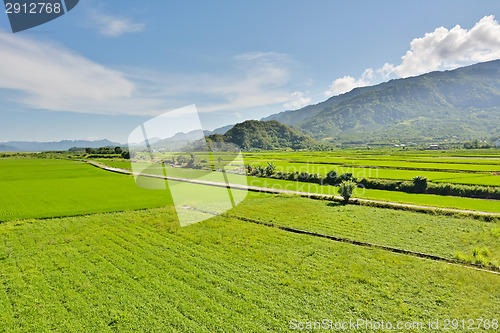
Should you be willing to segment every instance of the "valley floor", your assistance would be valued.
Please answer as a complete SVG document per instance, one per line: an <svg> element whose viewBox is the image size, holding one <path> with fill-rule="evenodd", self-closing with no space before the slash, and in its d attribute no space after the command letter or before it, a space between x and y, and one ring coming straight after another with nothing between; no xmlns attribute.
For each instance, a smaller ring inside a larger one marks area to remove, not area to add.
<svg viewBox="0 0 500 333"><path fill-rule="evenodd" d="M209 332L226 331L288 331L292 320L305 321L364 319L398 322L426 322L433 320L480 318L495 319L500 311L500 276L492 273L307 236L295 234L226 217L218 217L180 229L172 207L132 212L110 213L68 218L6 222L0 225L0 330L11 332L33 332L56 331L66 332L149 331ZM330 207L328 203L299 198L253 198L235 214L254 214L258 218L286 223L334 233L342 233L380 241L387 232L376 225L368 226L368 221L385 221L394 245L418 247L435 232L447 234L446 228L470 229L478 247L491 243L489 238L499 239L498 226L472 220L467 222L441 217L429 221L425 218L415 226L407 225L417 236L419 227L424 231L422 240L414 239L413 233L390 224L417 213L395 212L393 217L385 210L367 207ZM438 245L427 242L428 250L451 254L450 243L460 248L460 241L467 247L467 232L457 240L443 238ZM307 222L300 216L309 214L308 210L318 212ZM490 257L498 258L499 249L489 247ZM290 209L290 205L297 207L296 215ZM359 218L364 214L375 219ZM397 236L407 234L406 240ZM365 332L364 327L354 331Z"/></svg>
<svg viewBox="0 0 500 333"><path fill-rule="evenodd" d="M374 321L422 323L422 327L412 331L430 331L428 321L438 321L442 328L446 320L488 319L491 325L500 312L500 275L492 271L482 271L466 265L456 265L308 235L250 222L244 219L290 228L483 265L500 265L500 223L459 216L447 216L354 205L343 205L337 202L290 196L250 192L239 205L219 216L207 216L207 220L180 228L176 209L169 191L138 187L132 176L108 172L80 162L61 160L28 160L0 159L0 185L3 195L0 201L0 332L127 332L148 331L168 332L289 331L295 323L327 320L347 322L359 319ZM203 193L216 198L218 191L207 185L195 185L189 193ZM180 174L189 174L193 170L170 168ZM470 203L480 199L457 198L470 207ZM367 327L361 326L351 332L368 332ZM251 177L255 181L285 181ZM438 196L422 195L423 200ZM317 186L318 194L327 188Z"/></svg>

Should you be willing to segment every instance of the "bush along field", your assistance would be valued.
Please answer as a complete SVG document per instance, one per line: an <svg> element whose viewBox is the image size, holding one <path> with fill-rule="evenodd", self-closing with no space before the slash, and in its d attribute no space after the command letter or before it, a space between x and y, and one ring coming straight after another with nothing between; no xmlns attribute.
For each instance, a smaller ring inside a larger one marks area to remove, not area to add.
<svg viewBox="0 0 500 333"><path fill-rule="evenodd" d="M412 181L397 181L362 178L358 180L353 175L353 173L344 173L339 176L335 170L330 171L324 176L316 173L310 174L304 171L300 172L288 172L276 171L276 167L273 162L268 162L266 166L246 164L247 174L253 176L312 183L323 185L338 185L347 180L352 180L368 189L375 189L393 191L399 191L409 193L423 193L441 195L500 200L500 187L475 186L465 185L427 182L427 178L420 176L414 177Z"/></svg>

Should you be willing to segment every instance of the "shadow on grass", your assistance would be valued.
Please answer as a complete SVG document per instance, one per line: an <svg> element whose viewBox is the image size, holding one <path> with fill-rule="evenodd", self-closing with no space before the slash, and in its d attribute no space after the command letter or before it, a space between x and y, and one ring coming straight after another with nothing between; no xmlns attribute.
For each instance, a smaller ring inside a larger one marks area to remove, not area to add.
<svg viewBox="0 0 500 333"><path fill-rule="evenodd" d="M348 204L342 201L331 201L327 203L327 206L332 207L340 207L345 206Z"/></svg>

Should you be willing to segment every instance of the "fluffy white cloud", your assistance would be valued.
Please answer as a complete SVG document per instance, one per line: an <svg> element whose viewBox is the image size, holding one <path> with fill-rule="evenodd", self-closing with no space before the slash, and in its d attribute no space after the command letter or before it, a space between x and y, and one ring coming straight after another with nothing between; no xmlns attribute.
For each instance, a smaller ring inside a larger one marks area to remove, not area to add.
<svg viewBox="0 0 500 333"><path fill-rule="evenodd" d="M440 27L420 38L416 38L411 41L409 50L401 57L402 61L399 65L387 63L375 71L370 68L365 71L360 79L356 79L350 76L345 76L332 82L330 88L325 94L329 96L336 95L349 91L356 87L366 86L393 77L399 77L403 78L418 75L432 71L452 69L470 64L498 59L500 58L500 26L493 16L485 16L469 30L463 28L458 25L449 30L444 27Z"/></svg>
<svg viewBox="0 0 500 333"><path fill-rule="evenodd" d="M309 97L305 97L304 98L303 93L297 91L293 93L292 92L292 96L293 100L289 102L284 104L283 106L288 109L298 109L303 107L311 103L311 98Z"/></svg>
<svg viewBox="0 0 500 333"><path fill-rule="evenodd" d="M367 68L360 79L356 79L350 76L344 76L343 78L335 79L330 86L329 90L325 92L325 95L332 96L342 94L348 92L357 87L361 87L369 85L370 80L374 77L374 72L372 68Z"/></svg>
<svg viewBox="0 0 500 333"><path fill-rule="evenodd" d="M428 33L423 37L414 39L410 44L411 48L402 58L401 64L393 68L394 73L401 77L405 77L417 75L435 70L456 68L461 65L492 60L500 58L500 26L493 16L487 16L478 21L473 28L469 30L462 28L458 25L450 30L443 27L436 28L434 32Z"/></svg>
<svg viewBox="0 0 500 333"><path fill-rule="evenodd" d="M94 24L95 28L102 34L108 36L114 37L118 37L124 34L129 33L134 33L143 31L145 28L145 24L141 23L137 23L127 18L119 17L96 12L91 13L91 19Z"/></svg>
<svg viewBox="0 0 500 333"><path fill-rule="evenodd" d="M0 87L19 91L23 93L21 98L24 103L34 108L57 110L77 111L73 106L83 103L102 103L112 100L130 97L135 88L133 83L126 79L122 73L100 65L59 46L43 43L16 35L4 33L0 33L0 83Z"/></svg>

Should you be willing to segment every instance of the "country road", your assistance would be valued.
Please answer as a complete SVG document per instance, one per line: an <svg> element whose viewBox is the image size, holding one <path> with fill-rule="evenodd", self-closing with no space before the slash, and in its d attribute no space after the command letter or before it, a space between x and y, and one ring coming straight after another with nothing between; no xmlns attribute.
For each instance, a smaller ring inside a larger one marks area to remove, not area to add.
<svg viewBox="0 0 500 333"><path fill-rule="evenodd" d="M202 180L176 177L150 174L137 173L132 171L119 168L110 167L94 161L84 160L88 163L94 166L107 171L130 175L139 175L147 177L164 179L182 182L227 188L228 185L233 189L238 189L264 193L279 194L290 194L321 199L342 201L344 197L339 196L289 190L271 188L247 185L235 184L228 184L220 182ZM447 208L391 202L378 200L357 198L351 198L350 201L368 204L382 205L388 208L401 209L407 208L425 211L430 211L446 213L456 213L467 214L477 216L500 217L500 213L495 213L480 211Z"/></svg>

